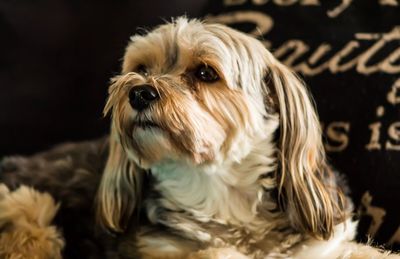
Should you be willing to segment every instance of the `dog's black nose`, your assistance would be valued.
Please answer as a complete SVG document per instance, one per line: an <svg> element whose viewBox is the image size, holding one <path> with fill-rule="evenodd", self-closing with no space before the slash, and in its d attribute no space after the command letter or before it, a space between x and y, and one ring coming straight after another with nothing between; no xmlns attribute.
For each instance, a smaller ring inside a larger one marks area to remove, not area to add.
<svg viewBox="0 0 400 259"><path fill-rule="evenodd" d="M153 86L149 85L145 84L147 85L142 85L136 86L131 89L129 93L129 101L133 109L138 110L136 111L141 111L147 108L150 104L158 99L159 99L159 95L157 91Z"/></svg>

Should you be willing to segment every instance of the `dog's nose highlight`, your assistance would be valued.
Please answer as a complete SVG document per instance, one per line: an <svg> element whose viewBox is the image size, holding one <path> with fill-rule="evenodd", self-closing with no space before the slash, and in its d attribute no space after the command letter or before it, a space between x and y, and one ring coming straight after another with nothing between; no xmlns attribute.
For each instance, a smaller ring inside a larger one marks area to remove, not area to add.
<svg viewBox="0 0 400 259"><path fill-rule="evenodd" d="M147 85L142 85L136 86L131 89L129 93L129 101L133 109L140 111L141 111L147 108L150 104L158 99L159 99L159 95L157 91L153 86L149 85L145 84Z"/></svg>

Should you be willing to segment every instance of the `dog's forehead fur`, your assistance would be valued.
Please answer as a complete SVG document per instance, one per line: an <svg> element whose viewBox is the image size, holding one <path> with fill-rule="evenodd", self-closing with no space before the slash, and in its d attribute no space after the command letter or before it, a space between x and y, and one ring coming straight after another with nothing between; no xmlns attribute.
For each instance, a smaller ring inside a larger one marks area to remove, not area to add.
<svg viewBox="0 0 400 259"><path fill-rule="evenodd" d="M182 18L178 18L175 22L166 24L145 35L136 35L131 38L131 43L128 45L124 59L123 68L124 73L133 71L139 65L145 65L153 74L180 73L184 73L193 69L202 64L206 64L213 67L228 87L233 88L240 87L246 92L255 92L260 93L259 87L255 90L254 86L259 86L266 71L266 50L260 42L251 37L220 24L209 24L200 22L196 20L189 20Z"/></svg>

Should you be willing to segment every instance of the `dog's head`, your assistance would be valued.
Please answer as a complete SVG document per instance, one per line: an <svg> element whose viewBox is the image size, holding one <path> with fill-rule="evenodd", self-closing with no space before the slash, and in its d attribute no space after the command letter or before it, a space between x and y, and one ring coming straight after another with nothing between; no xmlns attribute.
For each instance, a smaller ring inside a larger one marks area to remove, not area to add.
<svg viewBox="0 0 400 259"><path fill-rule="evenodd" d="M273 136L279 126L276 155L278 163L277 176L280 182L280 198L294 227L317 236L327 237L331 234L336 212L341 210L342 203L337 200L337 192L329 188L319 122L305 87L292 72L273 57L258 40L222 25L205 23L179 18L173 22L159 27L143 36L133 36L126 50L123 65L122 74L112 79L105 113L111 112L112 126L110 141L110 154L99 191L98 201L98 212L103 224L117 231L124 225L137 204L141 191L142 169L147 169L163 161L170 160L189 164L193 166L215 165L238 162L249 154L255 141Z"/></svg>

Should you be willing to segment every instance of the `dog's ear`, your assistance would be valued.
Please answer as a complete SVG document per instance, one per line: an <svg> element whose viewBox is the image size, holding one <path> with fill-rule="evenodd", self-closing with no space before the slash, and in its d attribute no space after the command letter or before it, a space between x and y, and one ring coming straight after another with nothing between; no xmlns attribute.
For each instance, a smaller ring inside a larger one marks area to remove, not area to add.
<svg viewBox="0 0 400 259"><path fill-rule="evenodd" d="M343 196L336 186L334 176L327 165L322 140L320 125L313 103L305 86L302 82L293 72L270 55L267 59L268 69L268 78L269 98L275 105L274 109L280 113L280 133L278 147L278 158L279 162L277 174L279 186L279 201L287 213L293 226L300 231L310 234L315 237L326 239L330 237L337 222L343 220L344 202Z"/></svg>
<svg viewBox="0 0 400 259"><path fill-rule="evenodd" d="M144 174L141 169L128 159L127 155L119 142L114 129L112 128L109 143L109 155L103 174L97 196L97 218L101 226L105 227L116 232L122 232L127 226L130 221L133 212L140 202L142 192L143 176Z"/></svg>

